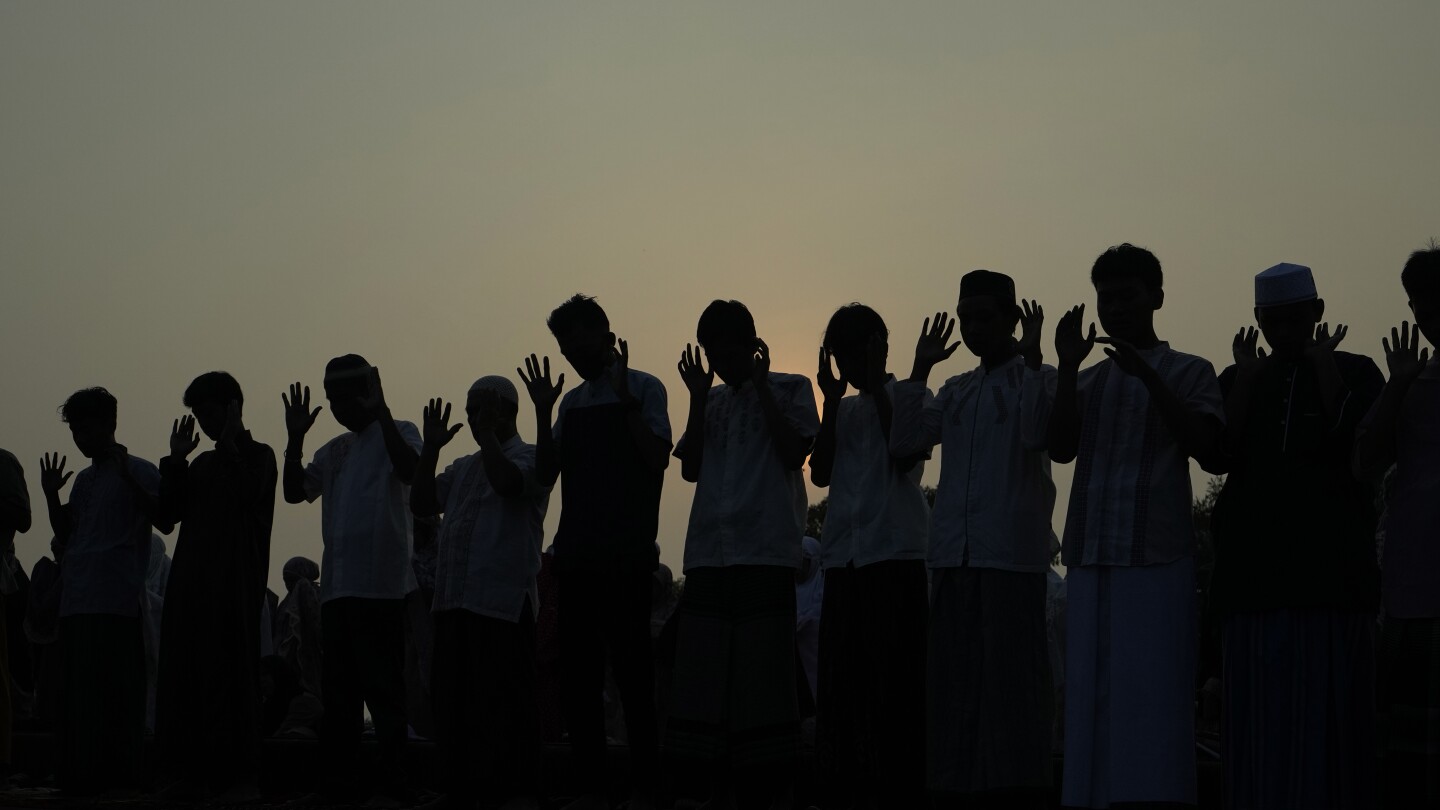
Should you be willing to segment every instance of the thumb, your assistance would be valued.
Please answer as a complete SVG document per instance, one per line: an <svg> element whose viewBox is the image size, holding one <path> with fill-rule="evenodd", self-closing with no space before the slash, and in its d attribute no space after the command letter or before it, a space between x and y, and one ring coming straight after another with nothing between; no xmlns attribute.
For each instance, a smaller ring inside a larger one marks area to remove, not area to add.
<svg viewBox="0 0 1440 810"><path fill-rule="evenodd" d="M1264 347L1257 347L1257 353L1260 359L1264 359L1269 355Z"/></svg>
<svg viewBox="0 0 1440 810"><path fill-rule="evenodd" d="M464 427L463 423L458 423L449 430L449 436L453 438Z"/></svg>

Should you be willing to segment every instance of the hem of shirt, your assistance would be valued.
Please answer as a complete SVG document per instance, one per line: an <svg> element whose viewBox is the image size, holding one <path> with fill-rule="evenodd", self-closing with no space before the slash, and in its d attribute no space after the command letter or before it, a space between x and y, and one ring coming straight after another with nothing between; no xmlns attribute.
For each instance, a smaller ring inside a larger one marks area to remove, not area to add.
<svg viewBox="0 0 1440 810"><path fill-rule="evenodd" d="M927 564L930 569L962 568L963 567L993 569L1021 573L1043 573L1052 567L1048 562L1042 565L1028 565L996 560L978 560L973 558L967 561L959 559L930 559Z"/></svg>
<svg viewBox="0 0 1440 810"><path fill-rule="evenodd" d="M1062 557L1062 564L1067 568L1078 568L1083 567L1088 568L1111 567L1142 568L1168 565L1188 559L1192 559L1195 555L1193 551L1165 559L1151 559L1142 564L1136 564L1126 561L1065 562Z"/></svg>
<svg viewBox="0 0 1440 810"><path fill-rule="evenodd" d="M523 608L511 614L506 612L478 609L461 605L437 609L432 607L430 612L434 614L462 610L478 616L505 621L518 624L523 614Z"/></svg>
<svg viewBox="0 0 1440 810"><path fill-rule="evenodd" d="M62 609L58 614L58 618L67 618L75 616L115 616L123 618L140 618L142 614L138 605L132 612L126 612L111 610L96 609L80 610L72 610L67 612Z"/></svg>
<svg viewBox="0 0 1440 810"><path fill-rule="evenodd" d="M900 552L891 555L872 557L853 557L846 560L827 563L822 561L822 569L827 570L852 566L858 568L877 563L884 562L920 560L926 560L927 556L924 550Z"/></svg>
<svg viewBox="0 0 1440 810"><path fill-rule="evenodd" d="M683 563L682 574L698 568L721 568L743 566L777 566L795 569L800 566L801 558L797 547L797 553L794 557L782 558L775 557L757 558L751 558L740 560L708 559L702 560L688 560Z"/></svg>
<svg viewBox="0 0 1440 810"><path fill-rule="evenodd" d="M321 604L340 598L354 598L384 600L404 600L412 593L420 589L416 586L398 594L391 592L339 592L321 596L320 600Z"/></svg>

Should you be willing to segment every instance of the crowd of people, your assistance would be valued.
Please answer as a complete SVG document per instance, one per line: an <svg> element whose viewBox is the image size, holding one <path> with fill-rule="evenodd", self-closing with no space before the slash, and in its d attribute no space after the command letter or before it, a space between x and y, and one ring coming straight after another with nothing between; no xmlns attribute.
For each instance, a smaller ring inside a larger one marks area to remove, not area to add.
<svg viewBox="0 0 1440 810"><path fill-rule="evenodd" d="M890 373L887 323L864 304L842 306L828 321L814 377L775 370L749 310L734 299L711 302L676 365L686 396L684 433L673 443L665 385L636 368L597 300L577 294L546 320L578 384L532 353L516 376L481 375L463 399L473 451L440 470L439 455L463 431L446 399L430 399L418 425L392 416L377 369L356 354L333 358L324 371L325 402L345 432L305 453L320 408L300 381L283 394L287 440L280 457L245 428L242 387L223 371L193 380L158 468L117 442L117 401L102 388L78 390L60 410L88 466L73 474L59 452L41 459L40 483L55 541L33 576L25 633L55 646L60 788L83 796L139 787L146 714L146 639L157 636L153 720L164 798L239 803L257 798L262 735L317 727L323 762L312 804L416 799L400 754L420 715L441 749L445 782L437 807L539 807L547 690L554 688L570 753L570 809L610 808L606 695L621 704L629 767L624 798L631 810L654 808L662 786L714 808L792 807L803 716L813 709L819 808L1044 807L1054 787L1055 647L1046 631L1056 463L1076 465L1060 551L1066 570L1061 803L1077 807L1195 805L1195 723L1199 614L1205 608L1222 629L1224 802L1231 808L1440 806L1440 361L1419 343L1440 341L1440 248L1416 251L1398 275L1414 316L1382 340L1388 380L1371 358L1339 350L1348 329L1330 326L1310 268L1282 263L1255 275L1255 325L1237 332L1228 369L1171 347L1154 328L1165 298L1160 261L1128 242L1103 252L1090 271L1101 334L1076 305L1046 338L1044 309L1003 274L980 269L962 276L956 313L924 318L907 378ZM286 504L321 503L322 559L287 561L283 602L266 590L277 487ZM694 487L678 605L657 554L658 509L670 459ZM1204 607L1197 597L1190 461L1226 478L1211 522L1217 560ZM31 507L20 462L0 454L0 547L32 527ZM156 632L146 631L153 538L179 526ZM805 538L809 483L830 491L821 538ZM931 389L930 374L964 344L979 364ZM932 509L920 481L935 447L944 453ZM553 547L542 553L550 491L563 482ZM378 763L360 765L366 708L378 743ZM533 442L517 432L522 387L537 419ZM559 655L550 663L536 642L549 623Z"/></svg>

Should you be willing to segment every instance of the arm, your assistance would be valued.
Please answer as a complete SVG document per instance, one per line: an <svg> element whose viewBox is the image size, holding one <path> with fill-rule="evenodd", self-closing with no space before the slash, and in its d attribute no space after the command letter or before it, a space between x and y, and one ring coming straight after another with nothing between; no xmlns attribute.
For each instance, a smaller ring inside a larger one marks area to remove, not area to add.
<svg viewBox="0 0 1440 810"><path fill-rule="evenodd" d="M1232 351L1235 362L1232 372L1227 373L1228 385L1222 385L1226 422L1217 452L1205 469L1214 474L1222 474L1230 471L1234 461L1242 455L1249 418L1249 408L1256 382L1272 360L1258 343L1259 331L1252 326L1238 331L1232 343Z"/></svg>
<svg viewBox="0 0 1440 810"><path fill-rule="evenodd" d="M462 428L464 424L448 425L452 406L437 398L430 400L423 412L423 443L411 484L410 499L411 513L417 517L429 517L441 513L443 506L438 500L435 476L439 452Z"/></svg>
<svg viewBox="0 0 1440 810"><path fill-rule="evenodd" d="M689 405L686 428L676 454L682 461L682 477L688 482L695 483L699 480L705 448L705 411L714 376L713 369L705 369L699 348L688 344L677 366L689 394Z"/></svg>
<svg viewBox="0 0 1440 810"><path fill-rule="evenodd" d="M633 443L647 467L656 472L663 472L668 466L672 447L668 440L656 434L644 419L643 404L629 389L628 342L620 338L611 371L611 384L621 403L626 406L626 426Z"/></svg>
<svg viewBox="0 0 1440 810"><path fill-rule="evenodd" d="M823 401L820 429L810 459L811 482L818 487L829 487L832 476L837 437L837 425L839 409L848 385L846 380L836 375L832 368L832 355L830 350L821 347L819 357L819 369L816 382L822 393Z"/></svg>
<svg viewBox="0 0 1440 810"><path fill-rule="evenodd" d="M1323 323L1317 326L1312 344L1305 350L1305 356L1311 363L1315 371L1327 420L1332 426L1339 428L1346 409L1345 405L1351 392L1339 369L1334 352L1348 332L1348 327L1338 323L1334 335L1330 334L1328 323Z"/></svg>
<svg viewBox="0 0 1440 810"><path fill-rule="evenodd" d="M1047 434L1047 442L1052 462L1068 463L1074 460L1078 452L1081 418L1077 390L1079 365L1091 351L1096 341L1096 328L1092 323L1087 336L1083 335L1081 329L1084 313L1083 303L1063 315L1057 325L1055 342L1059 364L1055 396Z"/></svg>
<svg viewBox="0 0 1440 810"><path fill-rule="evenodd" d="M1369 417L1357 434L1353 462L1354 476L1361 481L1374 481L1395 461L1401 408L1406 395L1429 361L1429 351L1419 347L1419 328L1412 330L1407 320L1398 328L1392 328L1391 337L1382 341L1390 376L1374 406Z"/></svg>
<svg viewBox="0 0 1440 810"><path fill-rule="evenodd" d="M755 371L753 380L759 404L781 463L788 470L800 470L809 454L811 442L801 434L784 416L775 400L769 381L769 370L770 360L768 348L764 341L757 338Z"/></svg>
<svg viewBox="0 0 1440 810"><path fill-rule="evenodd" d="M564 373L560 374L552 386L550 375L550 367L548 355L542 360L532 353L525 361L525 370L515 369L525 386L535 408L537 436L536 445L536 475L542 486L551 487L559 477L560 467L558 448L553 435L553 411L564 384Z"/></svg>
<svg viewBox="0 0 1440 810"><path fill-rule="evenodd" d="M297 382L291 385L288 398L282 392L282 402L284 406L288 440L284 453L283 494L287 503L298 504L308 500L305 486L306 474L303 462L304 451L303 446L305 436L323 407L310 408L310 389Z"/></svg>
<svg viewBox="0 0 1440 810"><path fill-rule="evenodd" d="M59 545L65 546L73 530L73 518L68 504L61 504L59 496L60 491L74 473L64 471L66 457L55 453L42 455L41 470L41 482L42 490L46 498L48 514L54 536Z"/></svg>
<svg viewBox="0 0 1440 810"><path fill-rule="evenodd" d="M1131 344L1117 338L1104 338L1100 341L1108 344L1105 351L1122 371L1136 377L1145 385L1151 401L1181 450L1204 465L1213 463L1223 425L1215 416L1190 409L1159 375L1139 354Z"/></svg>
<svg viewBox="0 0 1440 810"><path fill-rule="evenodd" d="M171 523L180 522L183 517L187 495L186 486L188 467L188 455L198 447L199 438L195 431L195 420L193 416L185 416L173 421L169 443L171 451L169 456L162 459L160 465L161 478L159 492L159 503L161 512Z"/></svg>
<svg viewBox="0 0 1440 810"><path fill-rule="evenodd" d="M387 452L397 478L403 483L408 485L413 481L418 461L418 453L405 439L400 432L388 407L380 411L378 418Z"/></svg>

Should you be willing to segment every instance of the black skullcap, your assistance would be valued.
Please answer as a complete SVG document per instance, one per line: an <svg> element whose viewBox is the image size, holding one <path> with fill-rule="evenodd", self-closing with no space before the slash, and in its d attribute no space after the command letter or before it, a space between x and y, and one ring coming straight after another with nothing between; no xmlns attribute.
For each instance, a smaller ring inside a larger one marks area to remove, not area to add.
<svg viewBox="0 0 1440 810"><path fill-rule="evenodd" d="M1015 304L1015 288L1013 280L1007 275L982 269L967 273L962 277L960 287L960 299L985 295L992 296L1012 304Z"/></svg>

